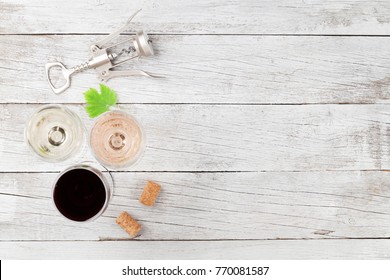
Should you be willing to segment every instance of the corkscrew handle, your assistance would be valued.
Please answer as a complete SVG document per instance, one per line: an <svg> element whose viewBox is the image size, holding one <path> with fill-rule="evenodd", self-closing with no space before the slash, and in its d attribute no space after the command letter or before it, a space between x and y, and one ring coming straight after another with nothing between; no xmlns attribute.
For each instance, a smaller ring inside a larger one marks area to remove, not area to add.
<svg viewBox="0 0 390 280"><path fill-rule="evenodd" d="M55 94L59 94L66 90L70 85L70 76L75 72L74 69L67 69L62 63L58 62L54 62L52 63L47 63L45 66L46 73L46 77L50 86L52 90ZM52 82L50 78L50 69L53 67L60 67L64 78L65 78L66 82L63 86L59 87L56 88Z"/></svg>

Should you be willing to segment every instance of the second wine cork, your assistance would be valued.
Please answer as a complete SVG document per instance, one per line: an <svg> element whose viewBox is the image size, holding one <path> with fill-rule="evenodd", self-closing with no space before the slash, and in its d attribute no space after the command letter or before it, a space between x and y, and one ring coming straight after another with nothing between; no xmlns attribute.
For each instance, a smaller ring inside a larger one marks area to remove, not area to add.
<svg viewBox="0 0 390 280"><path fill-rule="evenodd" d="M141 229L141 225L133 218L126 212L122 212L118 217L116 220L116 223L129 234L131 238L135 238Z"/></svg>

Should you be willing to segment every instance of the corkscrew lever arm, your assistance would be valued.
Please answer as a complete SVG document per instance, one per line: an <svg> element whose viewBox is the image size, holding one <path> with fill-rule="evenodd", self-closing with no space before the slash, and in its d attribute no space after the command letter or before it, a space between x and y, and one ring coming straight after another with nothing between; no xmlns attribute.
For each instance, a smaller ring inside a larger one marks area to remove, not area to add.
<svg viewBox="0 0 390 280"><path fill-rule="evenodd" d="M152 73L146 72L142 70L140 70L134 69L134 70L114 71L107 71L105 75L100 75L101 80L105 82L110 79L115 77L126 76L143 76L151 78L163 78L165 77Z"/></svg>
<svg viewBox="0 0 390 280"><path fill-rule="evenodd" d="M132 15L130 17L124 25L120 28L114 32L110 34L101 40L92 45L92 46L96 46L101 49L103 48L103 46L112 41L116 38L123 32L127 29L130 24L132 20L142 9L140 9Z"/></svg>

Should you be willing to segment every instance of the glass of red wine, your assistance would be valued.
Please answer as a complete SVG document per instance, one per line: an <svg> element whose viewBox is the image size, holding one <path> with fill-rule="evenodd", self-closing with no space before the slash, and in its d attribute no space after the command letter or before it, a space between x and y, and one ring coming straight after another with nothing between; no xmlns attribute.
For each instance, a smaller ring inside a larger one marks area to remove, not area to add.
<svg viewBox="0 0 390 280"><path fill-rule="evenodd" d="M92 221L101 215L106 210L113 191L113 180L110 173L103 167L97 164L88 162L72 166L61 172L53 184L52 193L54 203L57 210L67 219L78 222Z"/></svg>

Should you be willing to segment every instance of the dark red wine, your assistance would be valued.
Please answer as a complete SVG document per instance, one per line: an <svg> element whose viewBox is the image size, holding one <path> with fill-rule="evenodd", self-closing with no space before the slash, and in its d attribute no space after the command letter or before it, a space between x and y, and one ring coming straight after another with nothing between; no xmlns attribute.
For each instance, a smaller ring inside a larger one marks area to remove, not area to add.
<svg viewBox="0 0 390 280"><path fill-rule="evenodd" d="M104 207L106 199L106 191L104 183L98 175L88 169L76 168L68 171L61 175L55 186L53 195L55 204L58 210L66 217L75 221L85 221L93 217L100 212L100 210Z"/></svg>

